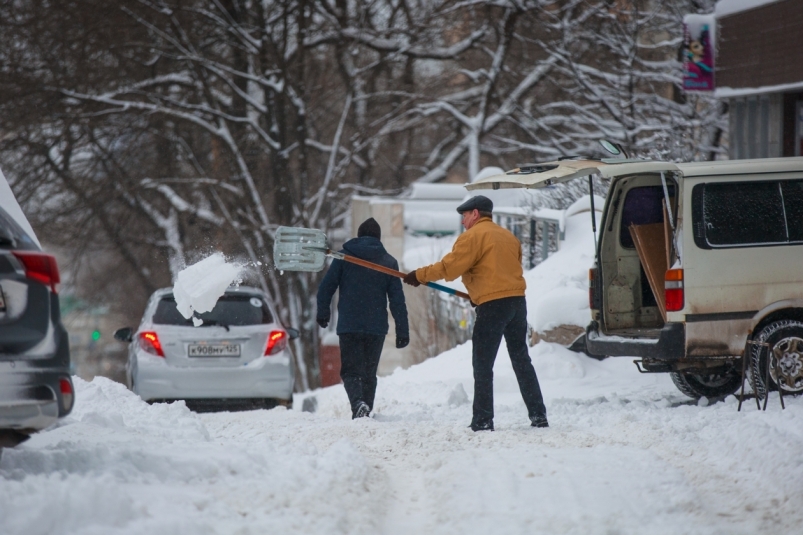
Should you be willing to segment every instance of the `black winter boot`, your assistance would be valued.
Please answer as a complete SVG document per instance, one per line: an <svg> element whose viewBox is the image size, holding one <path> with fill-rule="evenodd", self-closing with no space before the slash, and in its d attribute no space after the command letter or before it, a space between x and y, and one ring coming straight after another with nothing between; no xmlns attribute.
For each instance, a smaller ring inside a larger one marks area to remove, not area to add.
<svg viewBox="0 0 803 535"><path fill-rule="evenodd" d="M478 423L472 422L469 428L476 432L479 431L494 431L493 421L486 421L484 422L480 422Z"/></svg>
<svg viewBox="0 0 803 535"><path fill-rule="evenodd" d="M353 419L359 418L368 417L370 413L370 409L368 405L364 402L360 401L354 410L353 415Z"/></svg>
<svg viewBox="0 0 803 535"><path fill-rule="evenodd" d="M546 417L532 416L534 417L530 417L531 425L532 427L543 428L548 428L549 426Z"/></svg>

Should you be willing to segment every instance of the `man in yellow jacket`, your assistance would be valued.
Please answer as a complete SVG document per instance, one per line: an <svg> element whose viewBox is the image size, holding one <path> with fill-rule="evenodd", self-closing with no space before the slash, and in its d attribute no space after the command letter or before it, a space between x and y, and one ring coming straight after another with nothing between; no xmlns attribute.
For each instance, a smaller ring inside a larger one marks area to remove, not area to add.
<svg viewBox="0 0 803 535"><path fill-rule="evenodd" d="M450 281L462 276L462 280L476 309L476 320L472 337L472 360L474 375L473 419L470 426L473 431L493 430L493 366L503 335L532 426L537 427L548 427L546 412L538 380L529 356L526 340L527 331L525 291L526 285L523 277L521 244L513 234L492 221L493 202L486 197L477 195L456 208L462 217L462 223L466 230L456 241L451 252L439 262L412 271L404 278L404 282L413 286L443 279Z"/></svg>

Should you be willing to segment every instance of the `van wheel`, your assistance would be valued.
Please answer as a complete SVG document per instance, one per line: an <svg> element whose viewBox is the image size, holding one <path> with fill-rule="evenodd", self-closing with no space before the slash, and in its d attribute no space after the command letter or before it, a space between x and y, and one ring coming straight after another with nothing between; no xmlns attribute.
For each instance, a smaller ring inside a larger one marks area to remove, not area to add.
<svg viewBox="0 0 803 535"><path fill-rule="evenodd" d="M722 398L736 392L741 387L741 375L732 370L729 370L723 373L714 373L702 375L678 372L671 372L670 375L675 386L684 394L694 399L699 399L703 397L710 398Z"/></svg>
<svg viewBox="0 0 803 535"><path fill-rule="evenodd" d="M803 322L792 320L779 320L766 325L754 339L759 342L764 342L768 344L768 351L761 346L752 345L750 357L751 369L751 383L756 393L762 398L766 395L767 387L770 391L777 390L780 383L785 394L798 394L803 392ZM770 378L769 385L765 385L765 378L768 353L770 360Z"/></svg>

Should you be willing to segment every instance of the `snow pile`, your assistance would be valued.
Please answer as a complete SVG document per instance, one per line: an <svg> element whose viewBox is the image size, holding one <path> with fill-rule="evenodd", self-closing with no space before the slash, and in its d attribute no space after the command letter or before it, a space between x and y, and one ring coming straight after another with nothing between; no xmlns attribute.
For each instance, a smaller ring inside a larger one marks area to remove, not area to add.
<svg viewBox="0 0 803 535"><path fill-rule="evenodd" d="M316 440L334 440L343 433L362 444L363 455L381 459L383 470L393 482L390 490L393 503L386 513L385 533L575 533L579 534L762 533L796 533L803 519L796 496L800 496L803 463L787 453L803 446L803 399L792 399L783 412L774 397L767 412L757 412L753 403L737 413L735 397L704 407L678 393L667 374L640 374L629 359L610 359L600 362L569 351L559 345L542 342L530 350L549 411L550 430L530 429L526 411L503 343L494 366L495 433L475 434L465 428L471 420L473 389L470 344L459 346L423 363L379 379L374 418L351 422L347 397L341 385L316 391L318 422L341 421L343 426L313 431ZM767 522L765 514L771 514L778 522Z"/></svg>
<svg viewBox="0 0 803 535"><path fill-rule="evenodd" d="M211 311L225 291L233 282L237 282L244 266L234 263L228 263L222 253L217 252L179 272L174 285L174 295L178 310L186 319L192 318L196 327L202 324L202 320L193 316L194 312L202 313Z"/></svg>
<svg viewBox="0 0 803 535"><path fill-rule="evenodd" d="M352 421L342 385L317 391L318 413L279 409L233 413L193 414L181 403L148 405L120 385L98 377L90 384L76 378L76 410L59 425L2 454L0 461L0 533L6 535L175 534L274 533L437 534L487 533L578 534L790 534L799 532L803 517L798 498L803 490L803 464L795 453L803 446L803 398L788 398L785 412L773 395L767 412L757 411L752 401L737 413L735 398L703 407L682 396L665 374L640 374L627 358L598 362L543 341L529 350L544 392L551 428L531 429L503 343L495 364L495 433L474 433L466 428L471 418L473 391L470 344L462 345L424 363L379 379L374 418Z"/></svg>
<svg viewBox="0 0 803 535"><path fill-rule="evenodd" d="M591 319L588 301L588 270L594 265L594 235L592 230L590 210L590 198L585 195L566 210L565 229L565 241L561 242L560 249L534 268L525 273L528 321L537 332L544 332L561 325L572 325L585 327ZM598 197L595 200L595 209L600 210L604 201ZM599 212L595 212L598 225L601 216Z"/></svg>
<svg viewBox="0 0 803 535"><path fill-rule="evenodd" d="M0 533L7 535L35 535L131 533L141 534L256 533L370 533L377 528L371 517L371 468L350 441L338 439L324 448L276 435L274 427L281 422L308 421L308 415L280 409L238 414L200 415L190 412L183 402L149 405L121 385L99 377L88 383L75 377L77 402L74 412L53 429L36 435L18 448L4 450L0 462ZM224 439L213 425L211 431L203 417L224 416L231 419L225 426L228 436Z"/></svg>

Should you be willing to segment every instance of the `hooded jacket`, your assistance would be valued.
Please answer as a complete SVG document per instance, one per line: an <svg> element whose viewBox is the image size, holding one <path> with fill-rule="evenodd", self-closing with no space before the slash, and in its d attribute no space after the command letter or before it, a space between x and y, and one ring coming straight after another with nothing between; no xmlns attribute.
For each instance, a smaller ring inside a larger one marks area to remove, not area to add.
<svg viewBox="0 0 803 535"><path fill-rule="evenodd" d="M416 277L420 283L432 282L443 279L449 281L462 277L462 281L466 288L473 303L480 305L489 301L508 297L525 296L526 283L523 276L521 244L513 234L486 217L481 219L473 226L458 237L451 251L439 262L416 270Z"/></svg>
<svg viewBox="0 0 803 535"><path fill-rule="evenodd" d="M388 302L396 325L396 336L403 338L409 338L408 318L405 300L400 279L380 272L340 260L335 258L318 289L317 298L317 318L329 320L331 301L335 291L339 289L337 334L358 333L384 335L388 334ZM398 270L398 262L394 257L387 253L379 239L371 236L364 236L348 240L340 252L390 268Z"/></svg>

